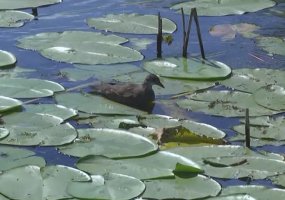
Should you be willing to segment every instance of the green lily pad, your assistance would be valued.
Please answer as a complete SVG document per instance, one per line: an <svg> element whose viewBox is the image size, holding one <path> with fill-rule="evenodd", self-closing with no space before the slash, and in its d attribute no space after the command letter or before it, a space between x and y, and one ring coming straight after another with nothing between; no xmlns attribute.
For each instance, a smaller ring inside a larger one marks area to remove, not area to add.
<svg viewBox="0 0 285 200"><path fill-rule="evenodd" d="M99 174L101 175L105 173L118 173L123 174L134 177L140 179L145 179L164 178L175 177L173 172L177 171L185 173L199 173L204 171L196 163L191 160L179 155L165 151L160 151L152 155L143 157L117 160L119 159L112 159L100 156L88 156L83 158L78 161L76 165L79 169L87 172L93 174Z"/></svg>
<svg viewBox="0 0 285 200"><path fill-rule="evenodd" d="M280 70L263 68L256 68L252 69L248 68L244 68L240 69L237 69L233 70L233 76L230 78L219 82L222 84L228 87L238 90L251 93L255 92L255 91L261 87L266 86L272 84L276 84L284 87L285 86L284 81L285 72L284 70Z"/></svg>
<svg viewBox="0 0 285 200"><path fill-rule="evenodd" d="M245 194L246 195L242 194L237 194L235 195L230 195L220 196L209 198L206 199L211 200L258 200L254 198L249 195Z"/></svg>
<svg viewBox="0 0 285 200"><path fill-rule="evenodd" d="M178 10L183 7L185 13L189 14L192 8L197 8L198 15L201 16L214 16L235 15L239 15L243 14L247 12L254 12L267 8L272 7L276 4L274 1L268 0L249 0L245 2L246 1L240 0L229 0L225 1L221 0L214 1L210 0L194 0L176 4L170 8L173 9Z"/></svg>
<svg viewBox="0 0 285 200"><path fill-rule="evenodd" d="M129 38L129 41L131 45L131 47L138 51L147 49L147 47L155 42L156 41L151 39L145 38Z"/></svg>
<svg viewBox="0 0 285 200"><path fill-rule="evenodd" d="M69 184L67 190L69 194L77 198L84 199L108 199L112 200L125 199L132 199L140 195L145 189L144 183L139 180L129 176L118 174L108 173L103 176L97 175L92 176L92 182L74 182Z"/></svg>
<svg viewBox="0 0 285 200"><path fill-rule="evenodd" d="M41 169L41 175L43 179L43 199L63 199L72 198L72 197L69 193L68 195L67 189L68 185L74 181L79 181L86 182L91 180L90 176L82 171L81 171L77 169L65 166L59 165L55 165L57 166L48 166L44 168Z"/></svg>
<svg viewBox="0 0 285 200"><path fill-rule="evenodd" d="M0 113L3 112L17 108L21 106L22 104L22 102L18 100L11 98L3 96L0 96Z"/></svg>
<svg viewBox="0 0 285 200"><path fill-rule="evenodd" d="M61 105L75 109L84 112L94 114L108 114L127 115L137 115L145 113L146 112L141 111L125 105L114 102L100 96L87 94L77 93L60 93L62 94L57 94L55 97L56 101Z"/></svg>
<svg viewBox="0 0 285 200"><path fill-rule="evenodd" d="M138 120L136 116L106 116L102 115L104 116L98 116L85 119L81 119L77 121L80 124L88 124L95 128L108 128L115 129L119 128L124 124L129 125L127 126L137 125L139 124Z"/></svg>
<svg viewBox="0 0 285 200"><path fill-rule="evenodd" d="M143 59L143 56L137 51L127 47L120 45L128 41L127 39L118 36L112 35L104 35L100 33L89 32L79 31L66 31L61 33L54 32L46 33L40 33L33 36L28 36L18 40L19 44L17 45L22 48L28 49L35 50L39 51L42 55L50 59L62 62L74 63L83 64L109 64L129 62L141 60Z"/></svg>
<svg viewBox="0 0 285 200"><path fill-rule="evenodd" d="M0 193L12 199L31 200L58 199L69 198L73 198L67 192L67 186L70 182L75 181L89 181L90 177L85 173L76 169L65 166L50 166L42 168L36 166L31 165L27 166L21 167L16 168L6 171L0 175L1 178L0 183Z"/></svg>
<svg viewBox="0 0 285 200"><path fill-rule="evenodd" d="M251 123L250 128L250 136L254 138L272 140L273 143L275 140L282 141L280 140L285 140L285 137L283 133L285 129L285 122L284 117L280 117L273 120L274 119L269 119L265 122L261 120L266 120L263 118L256 118L253 122L253 126ZM232 128L239 133L245 135L244 125L237 125ZM243 136L244 138L246 137L244 136Z"/></svg>
<svg viewBox="0 0 285 200"><path fill-rule="evenodd" d="M237 36L235 35L239 34L246 38L253 38L258 36L258 34L252 33L255 31L259 29L260 27L256 25L252 24L244 23L241 23L237 24L232 24L234 25L228 24L224 24L216 25L211 28L209 32L212 36L219 37L221 37L222 41L227 41L232 40Z"/></svg>
<svg viewBox="0 0 285 200"><path fill-rule="evenodd" d="M3 78L16 78L25 77L29 76L32 72L35 72L35 70L31 69L22 68L17 66L17 67L9 69L4 69L0 70L0 77Z"/></svg>
<svg viewBox="0 0 285 200"><path fill-rule="evenodd" d="M17 61L15 56L11 53L6 51L0 50L0 69L13 67L15 66Z"/></svg>
<svg viewBox="0 0 285 200"><path fill-rule="evenodd" d="M179 147L167 150L170 152L183 156L192 160L196 162L201 162L201 160L209 158L226 157L235 157L237 158L242 157L265 158L277 160L284 160L284 157L278 154L269 153L265 152L256 152L249 149L245 147L236 145L209 145L205 146L199 146L183 147Z"/></svg>
<svg viewBox="0 0 285 200"><path fill-rule="evenodd" d="M221 90L223 91L208 91L191 95L186 99L184 99L177 101L178 106L182 108L191 110L195 112L203 112L209 114L218 116L233 117L240 117L245 116L245 111L247 107L251 111L249 112L250 116L255 116L270 115L278 113L278 111L274 111L269 109L264 108L264 107L259 105L255 102L252 94L234 91Z"/></svg>
<svg viewBox="0 0 285 200"><path fill-rule="evenodd" d="M199 199L205 197L213 196L217 196L221 190L221 186L217 182L212 179L202 175L194 175L190 178L180 178L176 176L174 179L149 180L144 182L146 186L146 190L144 194L143 193L143 198L152 199Z"/></svg>
<svg viewBox="0 0 285 200"><path fill-rule="evenodd" d="M216 139L220 139L225 137L226 134L222 131L210 125L189 120L185 120L181 119L181 120L173 118L168 116L160 115L144 115L139 118L139 121L143 124L149 127L152 127L158 129L176 127L181 125L190 131L198 135L203 136L211 137Z"/></svg>
<svg viewBox="0 0 285 200"><path fill-rule="evenodd" d="M9 130L5 128L0 128L0 139L4 138L9 135Z"/></svg>
<svg viewBox="0 0 285 200"><path fill-rule="evenodd" d="M158 32L158 17L154 15L142 15L131 13L133 14L117 14L119 15L110 14L105 17L101 18L89 18L87 21L88 26L93 27L100 30L123 33L142 34L157 34ZM165 33L172 33L176 30L176 26L175 23L168 19L164 18L162 18L162 32Z"/></svg>
<svg viewBox="0 0 285 200"><path fill-rule="evenodd" d="M77 115L77 111L71 108L68 108L64 106L55 104L30 104L28 105L24 105L25 112L32 113L42 114L46 114L50 115L55 116L62 119L62 121L64 121Z"/></svg>
<svg viewBox="0 0 285 200"><path fill-rule="evenodd" d="M279 174L279 175L271 177L268 178L276 185L280 185L279 186L285 187L285 174Z"/></svg>
<svg viewBox="0 0 285 200"><path fill-rule="evenodd" d="M49 115L29 113L14 113L3 117L5 128L9 130L10 134L6 137L0 141L1 144L28 146L32 145L49 146L63 145L64 144L71 143L77 136L77 132L69 123L61 124L62 119Z"/></svg>
<svg viewBox="0 0 285 200"><path fill-rule="evenodd" d="M78 139L73 142L72 144L60 147L59 149L62 153L78 157L83 157L89 155L101 155L113 158L133 157L140 156L156 151L158 147L155 143L146 138L128 131L112 129L97 129L78 129Z"/></svg>
<svg viewBox="0 0 285 200"><path fill-rule="evenodd" d="M270 54L276 54L285 56L285 38L269 37L259 37L257 40L257 45Z"/></svg>
<svg viewBox="0 0 285 200"><path fill-rule="evenodd" d="M149 61L144 63L144 68L151 73L159 75L163 77L180 79L195 80L204 80L209 81L227 79L231 74L231 68L224 64L220 62L216 61L210 61L206 60L204 61L197 59L191 58L193 59L179 58L167 58L165 59Z"/></svg>
<svg viewBox="0 0 285 200"><path fill-rule="evenodd" d="M52 96L54 92L64 91L63 90L65 89L59 84L51 81L38 79L13 78L1 78L0 81L0 95L6 96L14 98L36 98L41 97Z"/></svg>
<svg viewBox="0 0 285 200"><path fill-rule="evenodd" d="M94 78L94 77L101 81L107 82L112 80L114 78L113 77L138 71L141 71L137 66L129 64L118 64L114 65L75 65L76 68L65 68L61 70L60 71L62 76L67 77L70 81L86 80L90 78Z"/></svg>
<svg viewBox="0 0 285 200"><path fill-rule="evenodd" d="M185 157L191 159L199 164L204 170L206 175L214 177L231 179L235 179L240 178L249 177L253 179L263 179L269 176L272 176L284 172L284 167L285 163L281 155L263 152L255 152L251 150L241 146L234 146L228 145L226 146L212 146L190 147L183 147L171 149L169 151Z"/></svg>
<svg viewBox="0 0 285 200"><path fill-rule="evenodd" d="M282 141L267 139L263 139L255 138L251 137L250 139L250 143L251 147L259 147L267 145L276 146L280 146L285 145L285 141L283 139ZM245 136L242 134L238 134L230 138L229 139L230 142L244 142L245 140Z"/></svg>
<svg viewBox="0 0 285 200"><path fill-rule="evenodd" d="M1 8L2 9L9 10L18 9L31 8L43 6L47 6L52 4L59 3L62 1L60 0L39 0L35 1L27 0L16 1L4 0L0 0Z"/></svg>
<svg viewBox="0 0 285 200"><path fill-rule="evenodd" d="M268 85L257 90L253 95L255 101L260 105L266 108L278 111L285 111L285 104L284 100L285 96L285 88L277 85Z"/></svg>
<svg viewBox="0 0 285 200"><path fill-rule="evenodd" d="M283 199L285 194L285 190L281 189L273 188L269 188L264 186L258 185L240 185L236 186L230 186L223 189L221 195L243 194L247 194L251 196L256 199L260 200L277 199Z"/></svg>
<svg viewBox="0 0 285 200"><path fill-rule="evenodd" d="M164 86L164 88L154 86L153 88L155 92L156 95L170 95L179 94L187 92L192 92L194 93L195 91L205 89L214 86L215 83L210 81L206 81L200 82L201 81L181 80L173 79L160 77L160 80ZM121 82L143 82L145 78L149 73L141 71L137 71L137 72L130 73L116 76L112 79L114 79Z"/></svg>
<svg viewBox="0 0 285 200"><path fill-rule="evenodd" d="M26 23L24 22L30 21L34 19L34 16L30 14L25 12L12 10L13 11L0 11L0 27L7 27L5 28L12 27L20 27L24 25Z"/></svg>
<svg viewBox="0 0 285 200"><path fill-rule="evenodd" d="M1 146L0 149L1 154L0 155L0 171L7 171L7 170L23 166L29 165L33 165L41 167L44 167L45 165L46 164L44 159L35 155L35 153L29 150L17 148L6 146Z"/></svg>

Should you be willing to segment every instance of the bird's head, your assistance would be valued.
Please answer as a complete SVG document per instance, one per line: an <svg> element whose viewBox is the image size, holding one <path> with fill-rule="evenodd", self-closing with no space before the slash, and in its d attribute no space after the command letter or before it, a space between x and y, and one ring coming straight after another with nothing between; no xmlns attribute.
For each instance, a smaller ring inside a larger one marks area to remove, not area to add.
<svg viewBox="0 0 285 200"><path fill-rule="evenodd" d="M149 85L157 85L163 88L164 88L164 85L163 85L158 77L159 76L157 76L153 74L149 74L146 78L144 82L144 84Z"/></svg>

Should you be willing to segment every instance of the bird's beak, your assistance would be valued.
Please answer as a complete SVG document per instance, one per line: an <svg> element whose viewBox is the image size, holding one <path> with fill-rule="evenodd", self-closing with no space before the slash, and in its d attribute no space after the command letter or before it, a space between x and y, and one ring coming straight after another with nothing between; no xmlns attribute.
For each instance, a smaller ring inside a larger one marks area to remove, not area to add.
<svg viewBox="0 0 285 200"><path fill-rule="evenodd" d="M158 80L157 85L163 88L165 88L163 84L159 81Z"/></svg>

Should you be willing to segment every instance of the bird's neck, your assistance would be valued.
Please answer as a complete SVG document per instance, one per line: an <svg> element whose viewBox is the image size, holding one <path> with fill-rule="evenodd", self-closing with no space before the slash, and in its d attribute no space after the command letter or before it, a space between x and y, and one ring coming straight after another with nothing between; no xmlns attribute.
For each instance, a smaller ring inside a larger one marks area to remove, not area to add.
<svg viewBox="0 0 285 200"><path fill-rule="evenodd" d="M148 83L149 82L145 82L142 84L144 86L142 87L148 90L149 88L151 91L152 87L152 84Z"/></svg>

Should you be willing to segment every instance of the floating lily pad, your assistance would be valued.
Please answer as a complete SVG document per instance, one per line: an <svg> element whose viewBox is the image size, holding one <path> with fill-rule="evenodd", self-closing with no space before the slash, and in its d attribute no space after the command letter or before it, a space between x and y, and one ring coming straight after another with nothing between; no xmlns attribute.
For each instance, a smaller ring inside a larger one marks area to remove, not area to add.
<svg viewBox="0 0 285 200"><path fill-rule="evenodd" d="M129 62L141 60L143 59L143 56L137 51L127 47L120 45L128 41L127 39L118 36L112 35L104 35L100 33L89 32L79 31L66 31L61 33L54 32L46 33L40 33L33 36L28 36L18 40L19 44L17 45L22 48L28 49L35 50L39 51L42 55L50 59L62 62L74 63L83 64L108 64Z"/></svg>
<svg viewBox="0 0 285 200"><path fill-rule="evenodd" d="M146 190L144 194L143 193L143 198L152 199L197 199L205 197L213 196L217 196L221 190L221 186L217 182L212 179L202 175L194 175L190 178L180 178L176 176L175 179L148 180L144 182L146 185Z"/></svg>
<svg viewBox="0 0 285 200"><path fill-rule="evenodd" d="M267 145L276 146L280 146L285 145L285 141L272 140L268 139L260 139L251 137L250 139L250 143L251 147L259 147ZM230 138L229 139L230 142L244 142L245 140L245 136L242 134L238 134Z"/></svg>
<svg viewBox="0 0 285 200"><path fill-rule="evenodd" d="M197 59L191 58L193 59L179 58L167 58L165 59L149 61L144 63L144 68L150 72L164 77L180 79L195 80L204 80L209 81L227 79L231 74L231 68L223 63L216 61L204 61Z"/></svg>
<svg viewBox="0 0 285 200"><path fill-rule="evenodd" d="M206 199L211 200L258 200L254 198L249 195L245 194L246 195L242 194L236 194L234 195L230 195L220 196L209 198Z"/></svg>
<svg viewBox="0 0 285 200"><path fill-rule="evenodd" d="M96 29L114 32L126 33L139 34L157 34L158 30L158 17L154 15L150 15L128 14L120 14L116 15L112 14L110 14L103 18L90 18L87 20L87 24L91 27L95 27ZM162 32L165 33L172 33L176 30L176 26L175 23L168 19L164 18L162 18Z"/></svg>
<svg viewBox="0 0 285 200"><path fill-rule="evenodd" d="M204 171L196 163L191 160L179 155L165 151L161 151L152 155L138 158L124 159L120 160L116 159L110 159L105 157L99 156L88 156L80 159L76 165L80 169L89 173L94 174L98 174L111 173L109 172L123 174L135 177L139 179L144 179L165 178L174 177L174 171L177 171L185 173L199 173Z"/></svg>
<svg viewBox="0 0 285 200"><path fill-rule="evenodd" d="M269 85L256 90L253 96L255 101L260 105L266 108L267 108L278 111L285 111L285 100L284 102L285 96L285 88L277 85Z"/></svg>
<svg viewBox="0 0 285 200"><path fill-rule="evenodd" d="M17 108L21 106L22 104L22 102L18 100L11 98L3 96L0 96L0 113L3 112Z"/></svg>
<svg viewBox="0 0 285 200"><path fill-rule="evenodd" d="M259 37L257 40L257 45L270 54L276 54L285 56L285 38L269 37Z"/></svg>
<svg viewBox="0 0 285 200"><path fill-rule="evenodd" d="M4 68L8 68L13 67L16 65L16 61L17 61L15 56L9 52L1 50L0 51L0 69Z"/></svg>
<svg viewBox="0 0 285 200"><path fill-rule="evenodd" d="M171 149L169 151L193 160L199 164L205 171L204 173L210 176L214 177L232 179L242 178L246 177L250 177L253 179L263 179L269 176L275 175L279 173L283 173L285 163L280 155L272 154L264 152L255 152L243 147L239 146L204 146L202 147L183 147Z"/></svg>
<svg viewBox="0 0 285 200"><path fill-rule="evenodd" d="M243 14L247 12L254 12L267 8L274 6L276 4L274 1L268 0L249 0L245 2L242 0L226 0L228 1L219 0L215 1L211 0L194 0L176 4L170 8L173 9L178 10L183 7L185 13L189 14L192 8L197 8L198 15L203 16L215 16L234 15L239 15Z"/></svg>
<svg viewBox="0 0 285 200"><path fill-rule="evenodd" d="M156 151L158 147L155 143L146 138L128 131L112 129L78 129L78 139L73 143L69 145L63 146L59 148L62 153L78 157L83 157L89 155L101 155L113 158L131 157L140 156Z"/></svg>
<svg viewBox="0 0 285 200"><path fill-rule="evenodd" d="M0 149L1 154L0 155L0 172L5 171L10 169L28 165L35 165L40 167L44 167L45 165L45 161L43 158L36 156L35 157L35 153L29 150L17 148L6 146L1 146Z"/></svg>
<svg viewBox="0 0 285 200"><path fill-rule="evenodd" d="M128 115L137 115L145 113L145 112L129 107L125 105L114 102L100 96L78 93L60 93L62 94L57 94L55 97L57 102L62 105L84 112L94 114L109 114Z"/></svg>
<svg viewBox="0 0 285 200"><path fill-rule="evenodd" d="M17 66L17 67L10 69L4 69L0 70L0 77L3 78L16 78L25 77L29 76L32 72L35 72L35 70L31 69L22 68Z"/></svg>
<svg viewBox="0 0 285 200"><path fill-rule="evenodd" d="M60 0L39 0L35 1L27 0L16 1L4 0L0 0L1 8L1 9L5 9L5 10L9 9L13 10L14 9L34 8L34 7L47 6L52 4L59 3L62 1Z"/></svg>
<svg viewBox="0 0 285 200"><path fill-rule="evenodd" d="M95 128L109 128L116 129L125 124L129 126L136 125L140 124L139 123L136 116L95 116L97 117L92 117L85 119L81 119L77 121L80 124L88 124Z"/></svg>
<svg viewBox="0 0 285 200"><path fill-rule="evenodd" d="M258 185L242 185L238 186L230 186L223 189L221 195L243 194L247 194L251 196L256 199L260 200L277 199L283 199L285 194L285 190L281 189L273 188L269 188L264 186Z"/></svg>
<svg viewBox="0 0 285 200"><path fill-rule="evenodd" d="M106 82L110 81L114 78L113 77L138 71L141 71L137 66L129 64L118 64L114 65L75 65L76 68L67 68L60 70L61 74L66 77L71 81L84 80L91 78L95 78L101 81L105 81Z"/></svg>
<svg viewBox="0 0 285 200"><path fill-rule="evenodd" d="M132 199L140 195L145 189L144 183L139 180L129 176L118 174L108 173L103 176L97 175L92 176L92 182L76 182L70 183L67 189L68 193L73 196L77 198L84 199L108 199L112 200L125 199Z"/></svg>
<svg viewBox="0 0 285 200"><path fill-rule="evenodd" d="M0 141L1 144L19 145L26 146L34 145L49 146L63 145L64 144L71 143L77 136L77 132L69 123L61 124L62 119L49 115L29 113L23 113L16 113L4 116L3 119L4 123L4 127L9 130L10 134L5 138Z"/></svg>
<svg viewBox="0 0 285 200"><path fill-rule="evenodd" d="M36 166L31 165L27 166L21 167L6 171L1 175L0 186L0 192L6 196L12 199L30 200L53 199L71 198L72 196L68 195L66 188L69 183L73 181L89 181L90 177L85 173L76 169L65 166L50 166L43 168Z"/></svg>
<svg viewBox="0 0 285 200"><path fill-rule="evenodd" d="M250 116L255 116L270 115L278 113L278 111L274 111L269 109L264 108L264 107L259 105L255 102L252 94L235 91L229 91L224 90L220 91L208 91L191 95L186 99L180 100L176 103L182 108L188 109L197 112L203 112L209 114L218 116L233 117L238 117L245 116L245 111L248 107L250 111Z"/></svg>
<svg viewBox="0 0 285 200"><path fill-rule="evenodd" d="M233 74L231 78L221 81L220 83L228 87L238 90L246 92L252 93L261 87L266 86L272 84L276 84L284 87L285 86L284 82L285 72L284 70L280 70L264 68L257 68L251 69L247 68L243 68L241 69L237 69L233 70Z"/></svg>
<svg viewBox="0 0 285 200"><path fill-rule="evenodd" d="M43 199L59 199L72 198L72 197L67 191L67 186L74 181L80 181L85 182L90 181L90 179L89 175L77 169L65 166L59 165L55 165L57 166L48 166L42 169L41 170L41 175L43 179Z"/></svg>
<svg viewBox="0 0 285 200"><path fill-rule="evenodd" d="M14 78L1 78L0 81L0 95L6 96L14 98L36 98L41 97L52 96L54 92L57 92L65 90L64 89L61 85L52 81L37 79Z"/></svg>
<svg viewBox="0 0 285 200"><path fill-rule="evenodd" d="M24 22L30 21L34 19L34 16L28 13L20 11L16 11L12 10L13 11L0 11L0 27L20 27L24 25L26 23Z"/></svg>
<svg viewBox="0 0 285 200"><path fill-rule="evenodd" d="M42 114L46 114L50 115L55 116L62 119L62 121L64 121L77 115L77 111L71 108L68 108L61 105L53 104L30 104L28 105L24 105L25 111L25 112Z"/></svg>
<svg viewBox="0 0 285 200"><path fill-rule="evenodd" d="M147 49L147 45L148 46L154 43L156 41L151 39L145 38L129 38L129 41L133 49L134 48L135 50L139 50L138 51Z"/></svg>
<svg viewBox="0 0 285 200"><path fill-rule="evenodd" d="M9 135L9 130L5 128L0 128L0 139L4 138Z"/></svg>
<svg viewBox="0 0 285 200"><path fill-rule="evenodd" d="M253 38L258 36L258 34L252 33L255 31L259 29L260 27L253 24L241 23L240 24L236 24L230 25L232 24L226 24L216 25L211 28L210 31L209 31L212 36L221 37L222 41L226 41L234 39L238 33L244 37L249 38Z"/></svg>
<svg viewBox="0 0 285 200"><path fill-rule="evenodd" d="M164 86L164 88L154 86L153 88L155 92L156 95L170 95L183 93L188 92L196 92L194 91L205 89L213 86L215 83L210 81L206 81L200 82L201 81L181 80L173 79L160 77L160 80ZM141 71L137 71L139 72L135 72L122 75L115 76L114 79L119 81L122 82L143 82L145 78L149 73Z"/></svg>
<svg viewBox="0 0 285 200"><path fill-rule="evenodd" d="M275 184L280 186L285 187L285 175L283 174L279 174L279 175L271 177L268 178Z"/></svg>
<svg viewBox="0 0 285 200"><path fill-rule="evenodd" d="M222 131L210 125L189 120L185 120L181 119L181 120L173 118L168 116L158 115L146 115L139 118L141 123L147 126L152 127L158 129L176 127L181 125L182 126L186 128L190 131L196 134L201 136L205 136L214 138L219 139L223 138L226 134Z"/></svg>
<svg viewBox="0 0 285 200"><path fill-rule="evenodd" d="M285 121L283 117L280 117L275 120L268 120L266 125L259 124L255 123L255 125L250 125L250 136L254 138L272 140L273 143L276 140L285 140L284 132L285 128ZM233 129L239 133L243 134L244 135L245 134L244 125L237 125L239 126L234 126ZM260 118L258 118L254 121L256 121Z"/></svg>

